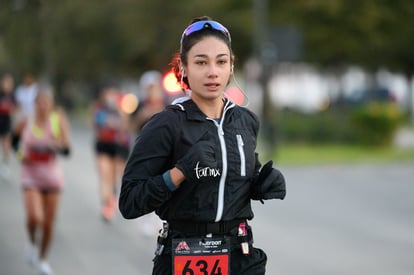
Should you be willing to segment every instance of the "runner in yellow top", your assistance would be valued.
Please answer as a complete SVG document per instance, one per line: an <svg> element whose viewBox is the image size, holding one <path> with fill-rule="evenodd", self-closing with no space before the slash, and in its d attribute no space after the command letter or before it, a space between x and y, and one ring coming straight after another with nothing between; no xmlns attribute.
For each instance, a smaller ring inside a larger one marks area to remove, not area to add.
<svg viewBox="0 0 414 275"><path fill-rule="evenodd" d="M48 250L51 242L56 211L60 197L60 192L63 186L63 172L58 160L58 154L69 156L69 127L67 119L63 111L55 109L53 95L50 87L46 86L42 86L39 91L35 101L35 111L34 116L23 121L15 128L15 146L20 136L21 142L18 153L22 163L21 178L21 182L23 189L26 214L26 224L29 237L29 243L26 249L26 256L29 263L39 268L41 274L48 275L53 274L52 270L46 260ZM37 234L39 230L41 234ZM37 239L38 235L41 239Z"/></svg>

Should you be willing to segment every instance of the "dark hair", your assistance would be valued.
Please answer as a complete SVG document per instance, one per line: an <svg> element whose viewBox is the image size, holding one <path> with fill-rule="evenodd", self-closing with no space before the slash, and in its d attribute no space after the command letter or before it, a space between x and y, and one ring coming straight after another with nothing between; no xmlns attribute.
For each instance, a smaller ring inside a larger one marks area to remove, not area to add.
<svg viewBox="0 0 414 275"><path fill-rule="evenodd" d="M178 82L182 81L183 89L189 88L189 85L187 77L182 77L182 65L187 65L187 57L188 53L193 46L205 37L209 36L213 36L223 41L228 47L230 51L231 59L234 58L232 53L231 42L227 36L223 32L213 29L209 28L205 28L198 31L194 32L189 35L183 37L180 47L180 51L175 53L170 64L176 77ZM214 20L208 16L195 17L188 26L196 22L200 21L209 20Z"/></svg>

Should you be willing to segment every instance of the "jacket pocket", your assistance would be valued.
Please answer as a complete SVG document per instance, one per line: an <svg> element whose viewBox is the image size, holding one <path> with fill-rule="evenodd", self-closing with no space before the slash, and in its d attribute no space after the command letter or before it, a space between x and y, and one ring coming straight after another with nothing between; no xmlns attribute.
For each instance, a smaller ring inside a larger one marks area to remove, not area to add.
<svg viewBox="0 0 414 275"><path fill-rule="evenodd" d="M241 135L237 134L236 136L240 159L240 176L246 176L246 164L244 148L244 143Z"/></svg>

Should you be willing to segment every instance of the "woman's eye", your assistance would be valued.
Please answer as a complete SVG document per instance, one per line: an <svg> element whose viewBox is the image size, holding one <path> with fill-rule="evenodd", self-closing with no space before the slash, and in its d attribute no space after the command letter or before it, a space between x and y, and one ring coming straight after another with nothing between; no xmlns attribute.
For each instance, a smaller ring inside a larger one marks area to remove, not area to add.
<svg viewBox="0 0 414 275"><path fill-rule="evenodd" d="M203 65L207 63L204 61L197 61L196 64L201 65Z"/></svg>

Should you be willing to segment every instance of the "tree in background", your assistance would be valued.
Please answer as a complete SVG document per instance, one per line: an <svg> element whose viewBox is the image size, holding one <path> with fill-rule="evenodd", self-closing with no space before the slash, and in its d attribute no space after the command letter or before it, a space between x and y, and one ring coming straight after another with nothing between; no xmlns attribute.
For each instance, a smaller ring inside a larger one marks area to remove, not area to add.
<svg viewBox="0 0 414 275"><path fill-rule="evenodd" d="M52 79L60 87L67 80L95 82L108 77L136 77L146 70L153 69L165 71L172 55L179 47L177 39L191 18L206 14L218 19L231 29L237 65L241 65L253 52L254 38L252 1L242 0L228 0L194 1L189 4L185 1L91 0L63 0L59 1L43 0L30 1L24 0L0 0L0 70L12 71L16 74L29 71L42 74ZM411 29L413 25L414 7L409 0L367 0L363 1L351 0L295 0L293 1L268 1L268 13L267 18L270 26L291 25L298 27L304 35L304 61L325 67L339 69L351 64L356 64L373 71L382 66L394 70L404 72L408 77L414 74L414 56L411 51L411 47L414 43L414 33Z"/></svg>

